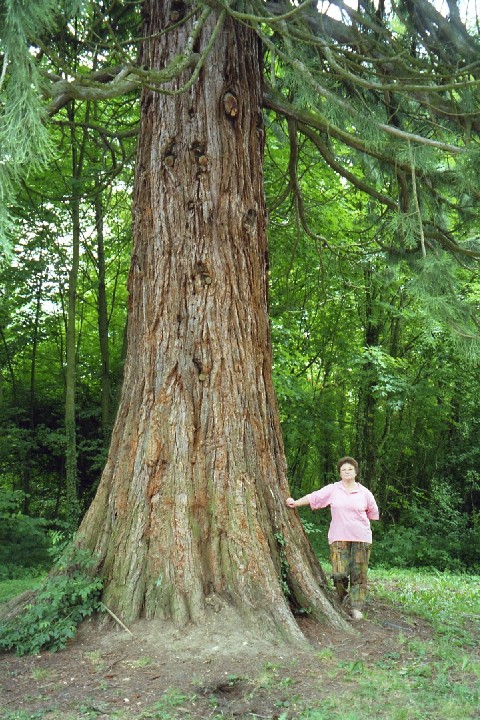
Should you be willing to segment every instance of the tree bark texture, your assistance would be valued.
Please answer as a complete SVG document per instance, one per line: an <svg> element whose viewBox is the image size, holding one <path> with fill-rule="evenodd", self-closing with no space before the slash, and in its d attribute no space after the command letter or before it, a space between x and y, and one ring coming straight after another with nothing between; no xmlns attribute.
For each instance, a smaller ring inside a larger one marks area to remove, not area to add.
<svg viewBox="0 0 480 720"><path fill-rule="evenodd" d="M261 54L254 32L226 19L197 83L185 93L172 96L144 91L134 199L134 247L129 282L128 346L122 395L107 463L96 497L79 531L85 545L97 553L105 583L105 603L128 622L140 617L173 619L176 623L200 622L214 599L236 608L240 614L262 616L291 636L300 636L289 604L306 607L342 628L347 626L341 612L334 608L324 575L312 551L296 513L284 507L289 491L277 407L271 377L271 350L268 311L268 264L262 167L264 138L261 107ZM160 32L188 9L182 4L149 0L144 7L145 28L142 64L159 69L183 49L192 25L188 22L163 36ZM213 12L204 28L197 53L207 44L218 17Z"/></svg>

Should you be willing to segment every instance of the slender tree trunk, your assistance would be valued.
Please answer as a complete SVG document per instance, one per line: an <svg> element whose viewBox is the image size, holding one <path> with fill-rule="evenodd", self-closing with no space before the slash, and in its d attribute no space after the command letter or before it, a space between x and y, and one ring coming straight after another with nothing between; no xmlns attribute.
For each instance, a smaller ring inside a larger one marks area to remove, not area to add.
<svg viewBox="0 0 480 720"><path fill-rule="evenodd" d="M66 442L66 500L68 517L73 527L77 527L80 514L78 498L77 477L76 412L76 312L77 280L79 261L79 229L78 204L74 200L72 204L73 222L73 246L72 263L69 274L66 344L65 393L65 420Z"/></svg>
<svg viewBox="0 0 480 720"><path fill-rule="evenodd" d="M300 636L283 589L288 584L292 604L303 607L341 627L348 627L340 612L333 607L325 578L296 515L284 506L288 491L278 413L271 377L271 351L267 302L267 269L266 222L262 170L264 132L262 127L260 57L258 42L250 29L227 20L219 32L197 86L175 97L144 91L134 199L134 248L129 283L130 298L127 353L123 390L107 464L96 496L80 528L80 541L97 554L105 583L104 601L129 621L140 617L173 619L176 623L201 622L211 602L222 602L243 614L262 618L262 627L281 627L291 638ZM191 20L166 35L160 32L187 8L156 0L145 3L145 45L140 64L161 68L184 47ZM201 35L198 52L204 47L218 18L213 11Z"/></svg>
<svg viewBox="0 0 480 720"><path fill-rule="evenodd" d="M374 390L377 379L375 365L370 359L363 365L363 376L359 391L357 444L361 477L375 493L377 486L377 460L375 422L376 418L376 401ZM379 341L379 328L374 309L375 291L375 282L372 268L364 268L365 296L364 339L365 349L375 348Z"/></svg>
<svg viewBox="0 0 480 720"><path fill-rule="evenodd" d="M106 289L106 276L104 234L104 225L102 195L98 188L94 203L95 213L95 222L97 245L97 261L98 283L97 305L101 368L101 423L104 442L107 446L110 437L112 417L112 405L108 332L109 324Z"/></svg>
<svg viewBox="0 0 480 720"><path fill-rule="evenodd" d="M30 509L31 482L32 451L32 447L35 441L36 427L36 363L37 355L42 293L43 285L43 272L40 270L37 286L35 293L35 313L32 340L31 355L30 377L29 400L29 441L25 459L23 466L22 473L24 497L23 504L23 510L24 514L28 514ZM42 254L39 259L42 261Z"/></svg>
<svg viewBox="0 0 480 720"><path fill-rule="evenodd" d="M15 372L10 354L10 350L8 344L3 328L0 327L0 336L3 347L4 347L5 365L8 369L8 373L10 377L11 393L11 400L12 406L17 406L17 386Z"/></svg>
<svg viewBox="0 0 480 720"><path fill-rule="evenodd" d="M76 434L76 383L77 361L76 331L77 309L77 291L80 249L80 195L78 186L80 174L76 141L74 134L74 111L72 107L69 111L72 129L72 173L74 180L72 190L71 204L72 226L72 259L69 273L67 299L66 338L65 397L66 466L66 500L68 520L73 529L77 529L80 513L78 494L77 451Z"/></svg>

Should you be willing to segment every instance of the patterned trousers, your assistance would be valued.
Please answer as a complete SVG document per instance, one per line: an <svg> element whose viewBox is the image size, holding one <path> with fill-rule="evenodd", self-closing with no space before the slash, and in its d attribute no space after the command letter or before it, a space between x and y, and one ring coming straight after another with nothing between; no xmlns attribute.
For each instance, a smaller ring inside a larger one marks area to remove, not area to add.
<svg viewBox="0 0 480 720"><path fill-rule="evenodd" d="M368 566L371 549L371 543L348 541L336 541L330 544L330 555L332 567L332 578L339 598L341 602L349 595L351 607L361 610L365 602L367 589L367 578Z"/></svg>

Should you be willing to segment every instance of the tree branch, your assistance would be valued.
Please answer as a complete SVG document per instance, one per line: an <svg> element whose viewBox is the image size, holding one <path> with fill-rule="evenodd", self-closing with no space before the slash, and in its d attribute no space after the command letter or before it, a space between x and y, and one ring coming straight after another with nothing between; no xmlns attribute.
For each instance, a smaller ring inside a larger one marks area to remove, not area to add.
<svg viewBox="0 0 480 720"><path fill-rule="evenodd" d="M391 198L379 192L352 172L348 170L337 161L334 156L328 149L327 145L322 139L320 135L304 124L300 123L298 127L299 131L307 137L313 143L329 166L336 172L361 191L369 195L395 212L399 212L399 205Z"/></svg>

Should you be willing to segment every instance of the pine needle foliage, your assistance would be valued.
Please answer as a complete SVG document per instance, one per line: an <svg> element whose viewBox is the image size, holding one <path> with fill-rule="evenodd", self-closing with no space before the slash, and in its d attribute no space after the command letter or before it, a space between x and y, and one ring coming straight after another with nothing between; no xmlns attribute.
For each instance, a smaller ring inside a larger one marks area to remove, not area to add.
<svg viewBox="0 0 480 720"><path fill-rule="evenodd" d="M44 159L48 156L50 148L49 136L44 124L46 115L43 101L40 95L41 81L39 69L34 57L30 52L30 39L34 33L42 33L52 24L57 4L52 0L43 0L33 3L25 1L3 0L0 15L0 45L3 56L0 126L1 167L3 173L8 172L10 176L18 176L23 164ZM4 187L4 183L0 183L0 188Z"/></svg>
<svg viewBox="0 0 480 720"><path fill-rule="evenodd" d="M137 95L142 86L159 93L172 92L171 81L178 78L177 94L198 83L216 33L223 30L226 17L251 26L264 47L264 109L294 125L299 159L308 165L312 154L338 174L347 185L371 196L371 220L377 224L374 242L391 257L424 257L446 252L458 259L480 260L480 253L472 239L478 237L480 222L478 180L480 148L480 86L478 18L462 15L460 6L452 0L446 9L438 10L434 2L423 0L388 3L361 0L357 3L280 0L213 0L184 3L181 15L160 30L163 34L195 18L183 51L162 69L138 65L138 46L142 38L140 4L115 1L106 6L90 0L72 0L59 4L51 0L23 1L3 0L0 4L0 49L3 55L0 87L0 192L2 199L0 225L5 229L5 205L18 181L32 165L44 163L52 151L46 120L63 112L70 103L109 103L115 98ZM303 178L290 179L288 191L305 232L312 234L313 219L301 198L306 189ZM101 128L92 124L92 133L103 133Z"/></svg>
<svg viewBox="0 0 480 720"><path fill-rule="evenodd" d="M413 274L408 286L409 293L415 298L424 315L424 325L426 332L437 332L445 324L454 331L452 336L459 352L459 356L472 362L476 362L480 356L480 337L478 324L475 323L477 300L473 295L469 296L465 275L469 272L466 268L462 270L451 256L444 252L434 257L430 256L420 261L416 259L413 263Z"/></svg>
<svg viewBox="0 0 480 720"><path fill-rule="evenodd" d="M356 154L368 155L387 170L403 197L391 197L392 202L411 202L408 184L400 182L399 174L412 172L409 144L413 145L419 192L434 195L438 201L446 202L438 175L438 165L457 158L468 167L478 151L479 101L478 39L453 9L450 16L442 16L429 1L393 3L389 11L384 4L361 0L355 9L341 2L329 3L247 0L227 2L219 1L187 5L198 20L193 33L199 35L211 13L226 13L239 22L250 24L262 41L267 58L265 70L265 106L338 140L351 149L351 162L360 162ZM136 67L137 17L117 2L106 10L91 2L71 2L59 7L51 0L29 3L4 0L0 32L9 77L3 89L3 141L16 169L48 153L48 137L42 127L46 110L38 92L57 103L59 97L85 99L95 93L98 99L129 93L134 86L146 85L160 92L169 92L166 82L192 68L185 87L198 80L200 66L206 59L186 52L162 72ZM82 35L69 38L78 51L63 60L70 65L59 68L54 48L47 46L47 31L57 19L67 28L72 12L82 10ZM99 76L91 61L95 43L102 49L103 76ZM71 80L52 83L55 71L59 79L69 73ZM17 134L21 117L24 125ZM194 45L194 34L188 42Z"/></svg>
<svg viewBox="0 0 480 720"><path fill-rule="evenodd" d="M32 42L33 37L39 38L53 31L60 20L66 17L73 17L82 7L82 0L68 0L61 5L55 0L0 0L0 52L2 65L0 72L0 249L8 249L7 236L10 225L7 203L12 200L15 187L28 171L45 165L52 156L52 145L49 131L46 124L47 112L43 96L44 81Z"/></svg>

